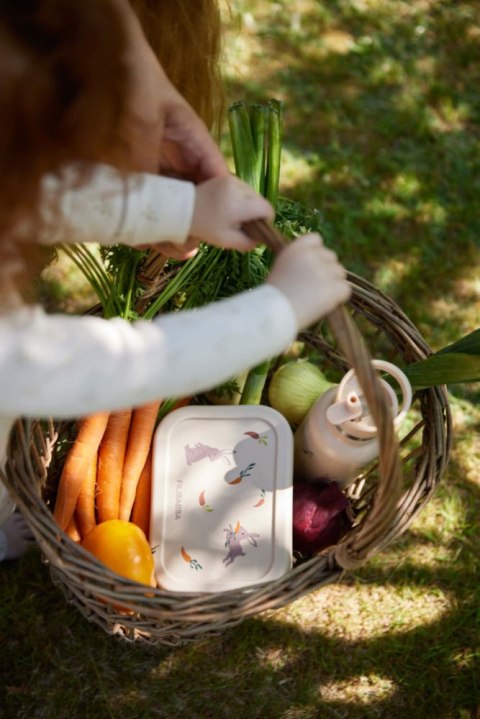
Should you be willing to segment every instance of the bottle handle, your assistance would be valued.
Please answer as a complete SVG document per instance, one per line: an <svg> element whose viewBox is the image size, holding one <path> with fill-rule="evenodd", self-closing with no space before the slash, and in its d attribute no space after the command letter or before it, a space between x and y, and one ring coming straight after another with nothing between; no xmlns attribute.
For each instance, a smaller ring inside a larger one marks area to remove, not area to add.
<svg viewBox="0 0 480 719"><path fill-rule="evenodd" d="M363 402L363 399L355 372L352 368L344 376L338 385L334 403L327 408L327 420L336 425L342 425L355 419L354 424L348 425L347 432L359 438L370 439L376 436L378 431L376 425L363 422L361 418L371 414L367 403ZM400 387L403 403L399 405L394 389L384 380L379 379L390 402L390 412L393 418L394 427L397 431L404 420L412 402L412 390L410 382L402 370L392 363L374 358L371 362L374 368L392 376Z"/></svg>

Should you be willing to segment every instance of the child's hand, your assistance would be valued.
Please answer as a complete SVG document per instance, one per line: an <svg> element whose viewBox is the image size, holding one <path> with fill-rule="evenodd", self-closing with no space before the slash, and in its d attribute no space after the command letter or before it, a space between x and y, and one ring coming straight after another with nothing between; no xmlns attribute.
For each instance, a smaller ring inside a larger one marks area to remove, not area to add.
<svg viewBox="0 0 480 719"><path fill-rule="evenodd" d="M275 262L267 282L278 288L289 300L297 319L299 330L307 327L331 311L338 305L348 300L352 290L346 279L345 269L338 261L335 253L324 246L320 235L312 233L299 238L283 249Z"/></svg>
<svg viewBox="0 0 480 719"><path fill-rule="evenodd" d="M195 237L207 243L220 247L245 251L252 250L256 243L247 236L241 229L242 224L247 221L260 219L273 220L274 212L270 203L241 180L233 176L213 178L197 185L195 204L190 234Z"/></svg>

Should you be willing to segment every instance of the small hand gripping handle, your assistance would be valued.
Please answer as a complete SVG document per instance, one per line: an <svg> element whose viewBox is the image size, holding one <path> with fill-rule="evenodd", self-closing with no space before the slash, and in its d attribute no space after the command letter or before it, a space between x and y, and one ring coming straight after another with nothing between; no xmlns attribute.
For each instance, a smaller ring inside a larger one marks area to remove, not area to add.
<svg viewBox="0 0 480 719"><path fill-rule="evenodd" d="M393 418L384 392L372 363L370 354L360 333L345 306L340 306L330 313L327 318L337 342L347 361L354 371L362 389L374 423L378 429L379 455L379 481L371 507L366 517L334 550L335 559L342 568L351 569L361 565L380 547L386 543L385 538L397 512L398 503L402 488L402 474L398 443L394 427ZM253 239L260 243L266 244L276 255L288 242L277 229L263 220L256 220L243 224L243 230Z"/></svg>

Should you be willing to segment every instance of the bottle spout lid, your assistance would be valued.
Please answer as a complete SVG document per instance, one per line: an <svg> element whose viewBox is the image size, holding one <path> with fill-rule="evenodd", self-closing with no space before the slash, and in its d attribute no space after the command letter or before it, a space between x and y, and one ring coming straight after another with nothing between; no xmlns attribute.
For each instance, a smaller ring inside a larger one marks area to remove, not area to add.
<svg viewBox="0 0 480 719"><path fill-rule="evenodd" d="M339 425L351 420L360 419L364 414L361 399L357 392L352 390L347 395L345 399L336 402L328 407L326 412L327 418L332 424Z"/></svg>
<svg viewBox="0 0 480 719"><path fill-rule="evenodd" d="M338 387L334 403L327 408L326 415L328 421L333 424L342 428L342 431L351 436L360 439L370 439L376 436L377 428L374 423L354 371L350 370L344 377ZM412 399L412 391L410 383L405 374L397 366L382 360L372 360L372 365L395 379L400 387L402 395L402 404L400 408L396 393L392 386L383 379L379 380L386 395L394 420L394 425L397 429L403 421L410 407Z"/></svg>

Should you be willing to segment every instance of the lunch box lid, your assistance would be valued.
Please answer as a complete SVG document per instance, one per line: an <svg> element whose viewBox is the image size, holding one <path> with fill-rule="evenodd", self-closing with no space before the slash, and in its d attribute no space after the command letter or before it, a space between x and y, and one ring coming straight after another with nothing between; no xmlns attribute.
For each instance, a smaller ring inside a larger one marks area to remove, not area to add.
<svg viewBox="0 0 480 719"><path fill-rule="evenodd" d="M277 579L290 569L292 564L292 516L293 436L289 424L279 412L265 405L213 406L193 405L174 410L161 421L154 438L152 477L152 500L150 542L154 549L155 569L158 584L166 590L186 592L226 591Z"/></svg>

